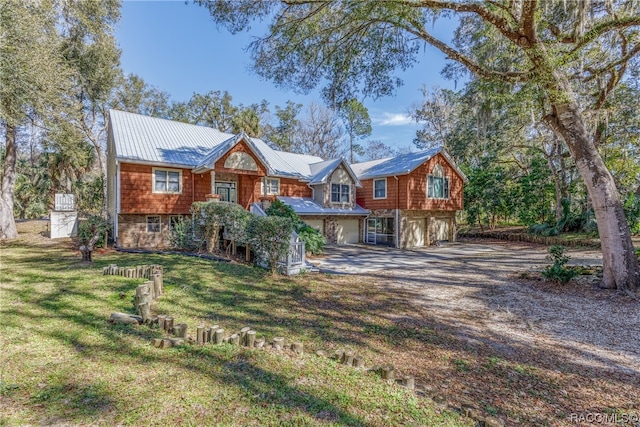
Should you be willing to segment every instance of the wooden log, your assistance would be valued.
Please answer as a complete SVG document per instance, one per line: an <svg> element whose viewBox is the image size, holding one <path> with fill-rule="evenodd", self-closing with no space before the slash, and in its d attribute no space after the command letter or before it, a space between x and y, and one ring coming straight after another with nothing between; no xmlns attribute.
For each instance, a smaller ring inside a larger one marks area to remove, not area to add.
<svg viewBox="0 0 640 427"><path fill-rule="evenodd" d="M415 388L415 376L406 375L402 377L402 379L401 384L405 387L410 390L414 390Z"/></svg>
<svg viewBox="0 0 640 427"><path fill-rule="evenodd" d="M156 298L153 282L151 281L147 281L143 284L148 287L148 293L150 294L151 302L155 301L157 297Z"/></svg>
<svg viewBox="0 0 640 427"><path fill-rule="evenodd" d="M152 281L154 290L156 297L156 298L162 295L163 291L162 286L162 277L158 274L153 274L152 277Z"/></svg>
<svg viewBox="0 0 640 427"><path fill-rule="evenodd" d="M315 352L316 356L321 357L327 357L327 353L326 352L322 350L319 350Z"/></svg>
<svg viewBox="0 0 640 427"><path fill-rule="evenodd" d="M161 338L156 338L152 339L151 343L154 347L159 348L161 347L163 339Z"/></svg>
<svg viewBox="0 0 640 427"><path fill-rule="evenodd" d="M170 334L173 333L174 329L174 318L169 316L167 316L165 320L165 331Z"/></svg>
<svg viewBox="0 0 640 427"><path fill-rule="evenodd" d="M120 276L124 276L125 267L119 267L118 270L118 275Z"/></svg>
<svg viewBox="0 0 640 427"><path fill-rule="evenodd" d="M110 275L114 275L117 270L117 265L115 264L111 264L110 267L109 273Z"/></svg>
<svg viewBox="0 0 640 427"><path fill-rule="evenodd" d="M238 334L232 334L230 337L229 342L233 345L239 345L240 343L240 335Z"/></svg>
<svg viewBox="0 0 640 427"><path fill-rule="evenodd" d="M110 315L109 321L110 323L131 324L139 324L143 321L142 317L125 313L115 312Z"/></svg>
<svg viewBox="0 0 640 427"><path fill-rule="evenodd" d="M215 343L215 332L219 327L219 325L213 325L208 329L207 334L207 342L210 343Z"/></svg>
<svg viewBox="0 0 640 427"><path fill-rule="evenodd" d="M353 365L354 357L354 352L352 351L347 351L343 353L342 363L348 366L352 366Z"/></svg>
<svg viewBox="0 0 640 427"><path fill-rule="evenodd" d="M336 350L331 358L338 361L339 362L341 362L343 358L344 352L343 350Z"/></svg>
<svg viewBox="0 0 640 427"><path fill-rule="evenodd" d="M176 338L180 338L185 339L187 338L187 333L188 325L184 323L180 323L182 324L178 324L173 327L173 332Z"/></svg>
<svg viewBox="0 0 640 427"><path fill-rule="evenodd" d="M240 341L242 345L246 345L246 336L247 332L252 328L247 327L243 327L240 331Z"/></svg>
<svg viewBox="0 0 640 427"><path fill-rule="evenodd" d="M160 348L164 348L162 349L173 347L173 344L171 340L167 338L168 339L163 339L161 344L160 347Z"/></svg>
<svg viewBox="0 0 640 427"><path fill-rule="evenodd" d="M215 331L215 343L217 344L221 344L223 343L225 330L222 328L220 328Z"/></svg>
<svg viewBox="0 0 640 427"><path fill-rule="evenodd" d="M395 380L395 370L394 366L389 364L390 365L386 365L382 366L381 370L381 374L382 378L391 382Z"/></svg>
<svg viewBox="0 0 640 427"><path fill-rule="evenodd" d="M258 337L260 338L256 338L255 345L255 347L259 349L263 348L266 342L266 339L263 337Z"/></svg>
<svg viewBox="0 0 640 427"><path fill-rule="evenodd" d="M360 356L356 356L354 359L353 364L354 367L358 369L364 369L364 358Z"/></svg>
<svg viewBox="0 0 640 427"><path fill-rule="evenodd" d="M296 342L291 344L291 349L294 353L298 355L302 355L303 353L303 343L299 342Z"/></svg>
<svg viewBox="0 0 640 427"><path fill-rule="evenodd" d="M150 278L150 270L149 266L145 265L143 267L143 277L148 278Z"/></svg>
<svg viewBox="0 0 640 427"><path fill-rule="evenodd" d="M165 321L167 317L166 315L158 315L157 317L158 321L158 325L159 329L165 330Z"/></svg>
<svg viewBox="0 0 640 427"><path fill-rule="evenodd" d="M150 302L143 302L138 304L137 308L140 315L143 319L143 323L148 323L152 320L151 313Z"/></svg>
<svg viewBox="0 0 640 427"><path fill-rule="evenodd" d="M248 330L245 337L245 346L250 347L254 347L255 343L256 335L256 331L252 330Z"/></svg>
<svg viewBox="0 0 640 427"><path fill-rule="evenodd" d="M285 340L283 337L274 337L273 342L273 346L274 350L280 351L281 350L284 348L284 344Z"/></svg>
<svg viewBox="0 0 640 427"><path fill-rule="evenodd" d="M109 266L104 266L102 272L103 270L103 275L107 275L109 271L110 266L109 268Z"/></svg>
<svg viewBox="0 0 640 427"><path fill-rule="evenodd" d="M197 326L196 331L196 341L198 345L204 345L204 337L205 329L204 325L200 324L202 325Z"/></svg>
<svg viewBox="0 0 640 427"><path fill-rule="evenodd" d="M185 338L180 337L177 337L173 338L168 338L168 339L172 344L172 346L179 346L184 344L185 342ZM186 323L185 325L185 332L186 330Z"/></svg>
<svg viewBox="0 0 640 427"><path fill-rule="evenodd" d="M250 263L251 259L250 244L249 246L248 242L245 247L245 261Z"/></svg>

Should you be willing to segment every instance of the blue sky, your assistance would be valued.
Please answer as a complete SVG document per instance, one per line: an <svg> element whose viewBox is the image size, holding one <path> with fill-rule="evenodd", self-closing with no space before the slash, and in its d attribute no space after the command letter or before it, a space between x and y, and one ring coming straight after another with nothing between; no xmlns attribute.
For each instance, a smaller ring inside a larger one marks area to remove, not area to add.
<svg viewBox="0 0 640 427"><path fill-rule="evenodd" d="M250 71L250 56L245 50L252 38L263 34L257 29L250 32L232 35L222 28L218 29L205 9L182 1L124 1L121 8L122 15L116 30L116 36L122 53L121 65L125 73L137 74L150 84L170 94L172 101L187 101L194 92L205 93L211 90L227 91L232 95L234 103L251 104L267 99L273 112L275 105L283 106L289 99L307 105L314 101L321 102L319 91L304 95L275 87L270 81L262 79ZM370 139L380 140L389 145L397 147L411 147L417 126L408 119L407 112L412 105L420 101L422 86L454 88L454 82L442 79L440 73L445 63L444 54L426 45L414 69L396 73L406 82L393 97L364 101L372 119L373 132ZM434 28L435 35L447 40L453 32L453 25L446 22Z"/></svg>

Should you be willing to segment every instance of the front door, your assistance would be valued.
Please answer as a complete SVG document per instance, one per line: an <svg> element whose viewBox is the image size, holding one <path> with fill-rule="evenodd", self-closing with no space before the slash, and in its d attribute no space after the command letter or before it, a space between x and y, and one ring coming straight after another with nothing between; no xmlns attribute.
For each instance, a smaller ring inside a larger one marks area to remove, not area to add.
<svg viewBox="0 0 640 427"><path fill-rule="evenodd" d="M235 182L219 182L215 181L215 190L216 194L220 195L220 201L230 202L237 203L237 199L236 184Z"/></svg>

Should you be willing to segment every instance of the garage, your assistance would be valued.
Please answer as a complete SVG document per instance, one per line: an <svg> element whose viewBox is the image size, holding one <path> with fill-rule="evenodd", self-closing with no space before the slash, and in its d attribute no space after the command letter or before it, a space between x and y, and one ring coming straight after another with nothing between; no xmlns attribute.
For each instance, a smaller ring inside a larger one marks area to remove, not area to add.
<svg viewBox="0 0 640 427"><path fill-rule="evenodd" d="M450 219L448 218L433 218L433 235L435 240L442 241L449 241Z"/></svg>
<svg viewBox="0 0 640 427"><path fill-rule="evenodd" d="M360 242L359 219L338 219L336 222L336 240L337 244L356 243Z"/></svg>
<svg viewBox="0 0 640 427"><path fill-rule="evenodd" d="M322 219L304 219L304 222L311 227L317 230L322 234L324 234L324 220Z"/></svg>
<svg viewBox="0 0 640 427"><path fill-rule="evenodd" d="M406 244L407 247L420 247L424 246L425 242L425 218L419 218L417 219L410 219L407 221Z"/></svg>

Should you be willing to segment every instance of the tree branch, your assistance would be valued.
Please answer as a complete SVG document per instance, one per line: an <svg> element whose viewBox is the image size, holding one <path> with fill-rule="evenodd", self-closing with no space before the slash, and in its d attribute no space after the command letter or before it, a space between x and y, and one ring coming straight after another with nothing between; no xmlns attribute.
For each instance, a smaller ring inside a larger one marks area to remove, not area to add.
<svg viewBox="0 0 640 427"><path fill-rule="evenodd" d="M414 35L443 52L451 59L460 63L467 67L473 73L483 78L494 80L498 80L506 82L515 83L524 81L530 76L532 71L520 72L501 72L487 69L460 52L450 47L450 46L434 37L423 28L416 30L401 24L394 24Z"/></svg>
<svg viewBox="0 0 640 427"><path fill-rule="evenodd" d="M596 25L592 28L582 37L576 41L576 45L567 55L567 59L576 54L581 48L607 32L614 30L619 30L630 27L640 25L640 16L635 15L624 18L618 18L602 22Z"/></svg>

